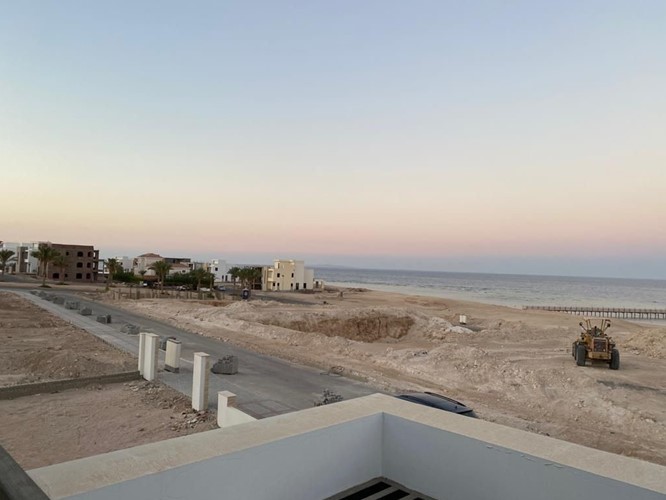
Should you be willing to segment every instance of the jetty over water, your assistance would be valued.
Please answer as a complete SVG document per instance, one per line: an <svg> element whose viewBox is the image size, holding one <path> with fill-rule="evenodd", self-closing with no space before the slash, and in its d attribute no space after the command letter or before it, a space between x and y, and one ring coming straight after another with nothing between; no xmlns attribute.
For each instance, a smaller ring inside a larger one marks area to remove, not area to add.
<svg viewBox="0 0 666 500"><path fill-rule="evenodd" d="M597 307L575 306L536 306L522 306L526 310L539 310L568 313L570 314L597 317L609 317L629 319L649 319L666 320L666 309L621 308L613 307Z"/></svg>

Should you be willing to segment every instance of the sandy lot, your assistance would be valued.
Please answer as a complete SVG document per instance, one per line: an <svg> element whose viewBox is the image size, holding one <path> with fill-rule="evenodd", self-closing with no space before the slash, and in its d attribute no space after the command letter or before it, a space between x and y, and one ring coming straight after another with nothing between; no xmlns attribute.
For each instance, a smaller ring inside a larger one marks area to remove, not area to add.
<svg viewBox="0 0 666 500"><path fill-rule="evenodd" d="M71 325L12 293L0 292L0 386L3 386L49 380L76 378L136 370L136 362L135 358L108 345L84 331Z"/></svg>
<svg viewBox="0 0 666 500"><path fill-rule="evenodd" d="M196 413L191 409L189 399L169 387L142 381L137 381L123 384L99 385L52 394L36 395L0 402L0 414L2 418L0 429L0 443L25 470L172 438L216 428L215 415L207 412Z"/></svg>
<svg viewBox="0 0 666 500"><path fill-rule="evenodd" d="M0 442L24 468L29 469L216 428L214 414L192 412L189 398L161 384L137 381L125 384L99 385L51 394L41 394L9 400L0 401ZM136 358L108 345L86 332L67 323L14 294L0 292L0 386L91 376L136 370Z"/></svg>
<svg viewBox="0 0 666 500"><path fill-rule="evenodd" d="M571 355L571 343L579 336L578 317L555 313L517 310L505 307L443 299L347 289L342 296L336 291L311 295L280 294L277 301L234 302L229 305L167 299L112 302L116 305L159 319L200 334L221 339L263 353L323 368L340 365L350 375L362 377L380 389L395 391L431 389L454 397L472 405L484 419L596 448L666 465L666 327L646 327L617 320L609 332L617 342L623 359L620 371L611 371L604 365L577 367ZM454 325L460 313L468 316L467 329Z"/></svg>

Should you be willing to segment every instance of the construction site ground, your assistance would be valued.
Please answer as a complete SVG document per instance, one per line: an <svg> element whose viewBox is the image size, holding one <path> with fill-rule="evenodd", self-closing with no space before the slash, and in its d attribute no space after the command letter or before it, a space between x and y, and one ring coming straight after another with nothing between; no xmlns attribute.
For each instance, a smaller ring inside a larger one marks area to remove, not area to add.
<svg viewBox="0 0 666 500"><path fill-rule="evenodd" d="M97 385L50 394L38 394L10 400L0 400L0 443L23 468L29 469L215 428L215 415L192 412L189 398L159 383L135 381L126 383ZM71 325L9 292L0 292L0 386L95 376L135 370L138 363L134 357L110 346L86 332Z"/></svg>
<svg viewBox="0 0 666 500"><path fill-rule="evenodd" d="M432 390L459 399L475 408L481 418L603 450L666 465L666 327L640 325L615 319L609 333L617 342L622 356L620 371L609 370L607 363L578 368L571 354L571 344L579 335L581 318L565 314L522 310L499 306L436 298L411 296L358 289L344 289L314 294L264 293L265 300L237 301L206 301L173 299L112 300L110 295L101 301L158 319L190 331L281 358L326 369L335 367L347 374L362 378L384 391ZM457 324L460 313L467 315L468 324L464 327Z"/></svg>

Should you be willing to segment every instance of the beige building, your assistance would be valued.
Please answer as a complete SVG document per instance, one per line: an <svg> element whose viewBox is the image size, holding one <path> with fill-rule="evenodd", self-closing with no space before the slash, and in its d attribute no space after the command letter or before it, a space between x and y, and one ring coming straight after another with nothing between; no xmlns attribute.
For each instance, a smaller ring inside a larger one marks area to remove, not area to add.
<svg viewBox="0 0 666 500"><path fill-rule="evenodd" d="M154 253L145 253L134 258L132 270L135 275L141 275L142 271L145 271L145 276L155 276L155 272L149 268L156 262L165 260L162 256Z"/></svg>
<svg viewBox="0 0 666 500"><path fill-rule="evenodd" d="M305 268L303 260L294 260L276 259L273 266L263 268L262 285L263 291L283 291L310 290L314 289L314 270Z"/></svg>

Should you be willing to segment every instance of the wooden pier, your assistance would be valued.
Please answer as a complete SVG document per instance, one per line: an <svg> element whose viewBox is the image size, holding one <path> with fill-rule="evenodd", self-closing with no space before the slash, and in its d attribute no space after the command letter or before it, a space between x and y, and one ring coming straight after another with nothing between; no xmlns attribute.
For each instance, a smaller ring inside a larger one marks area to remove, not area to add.
<svg viewBox="0 0 666 500"><path fill-rule="evenodd" d="M597 307L575 306L522 306L526 310L540 310L558 312L562 312L570 314L597 317L632 319L643 319L666 320L666 309L621 308L611 307Z"/></svg>

